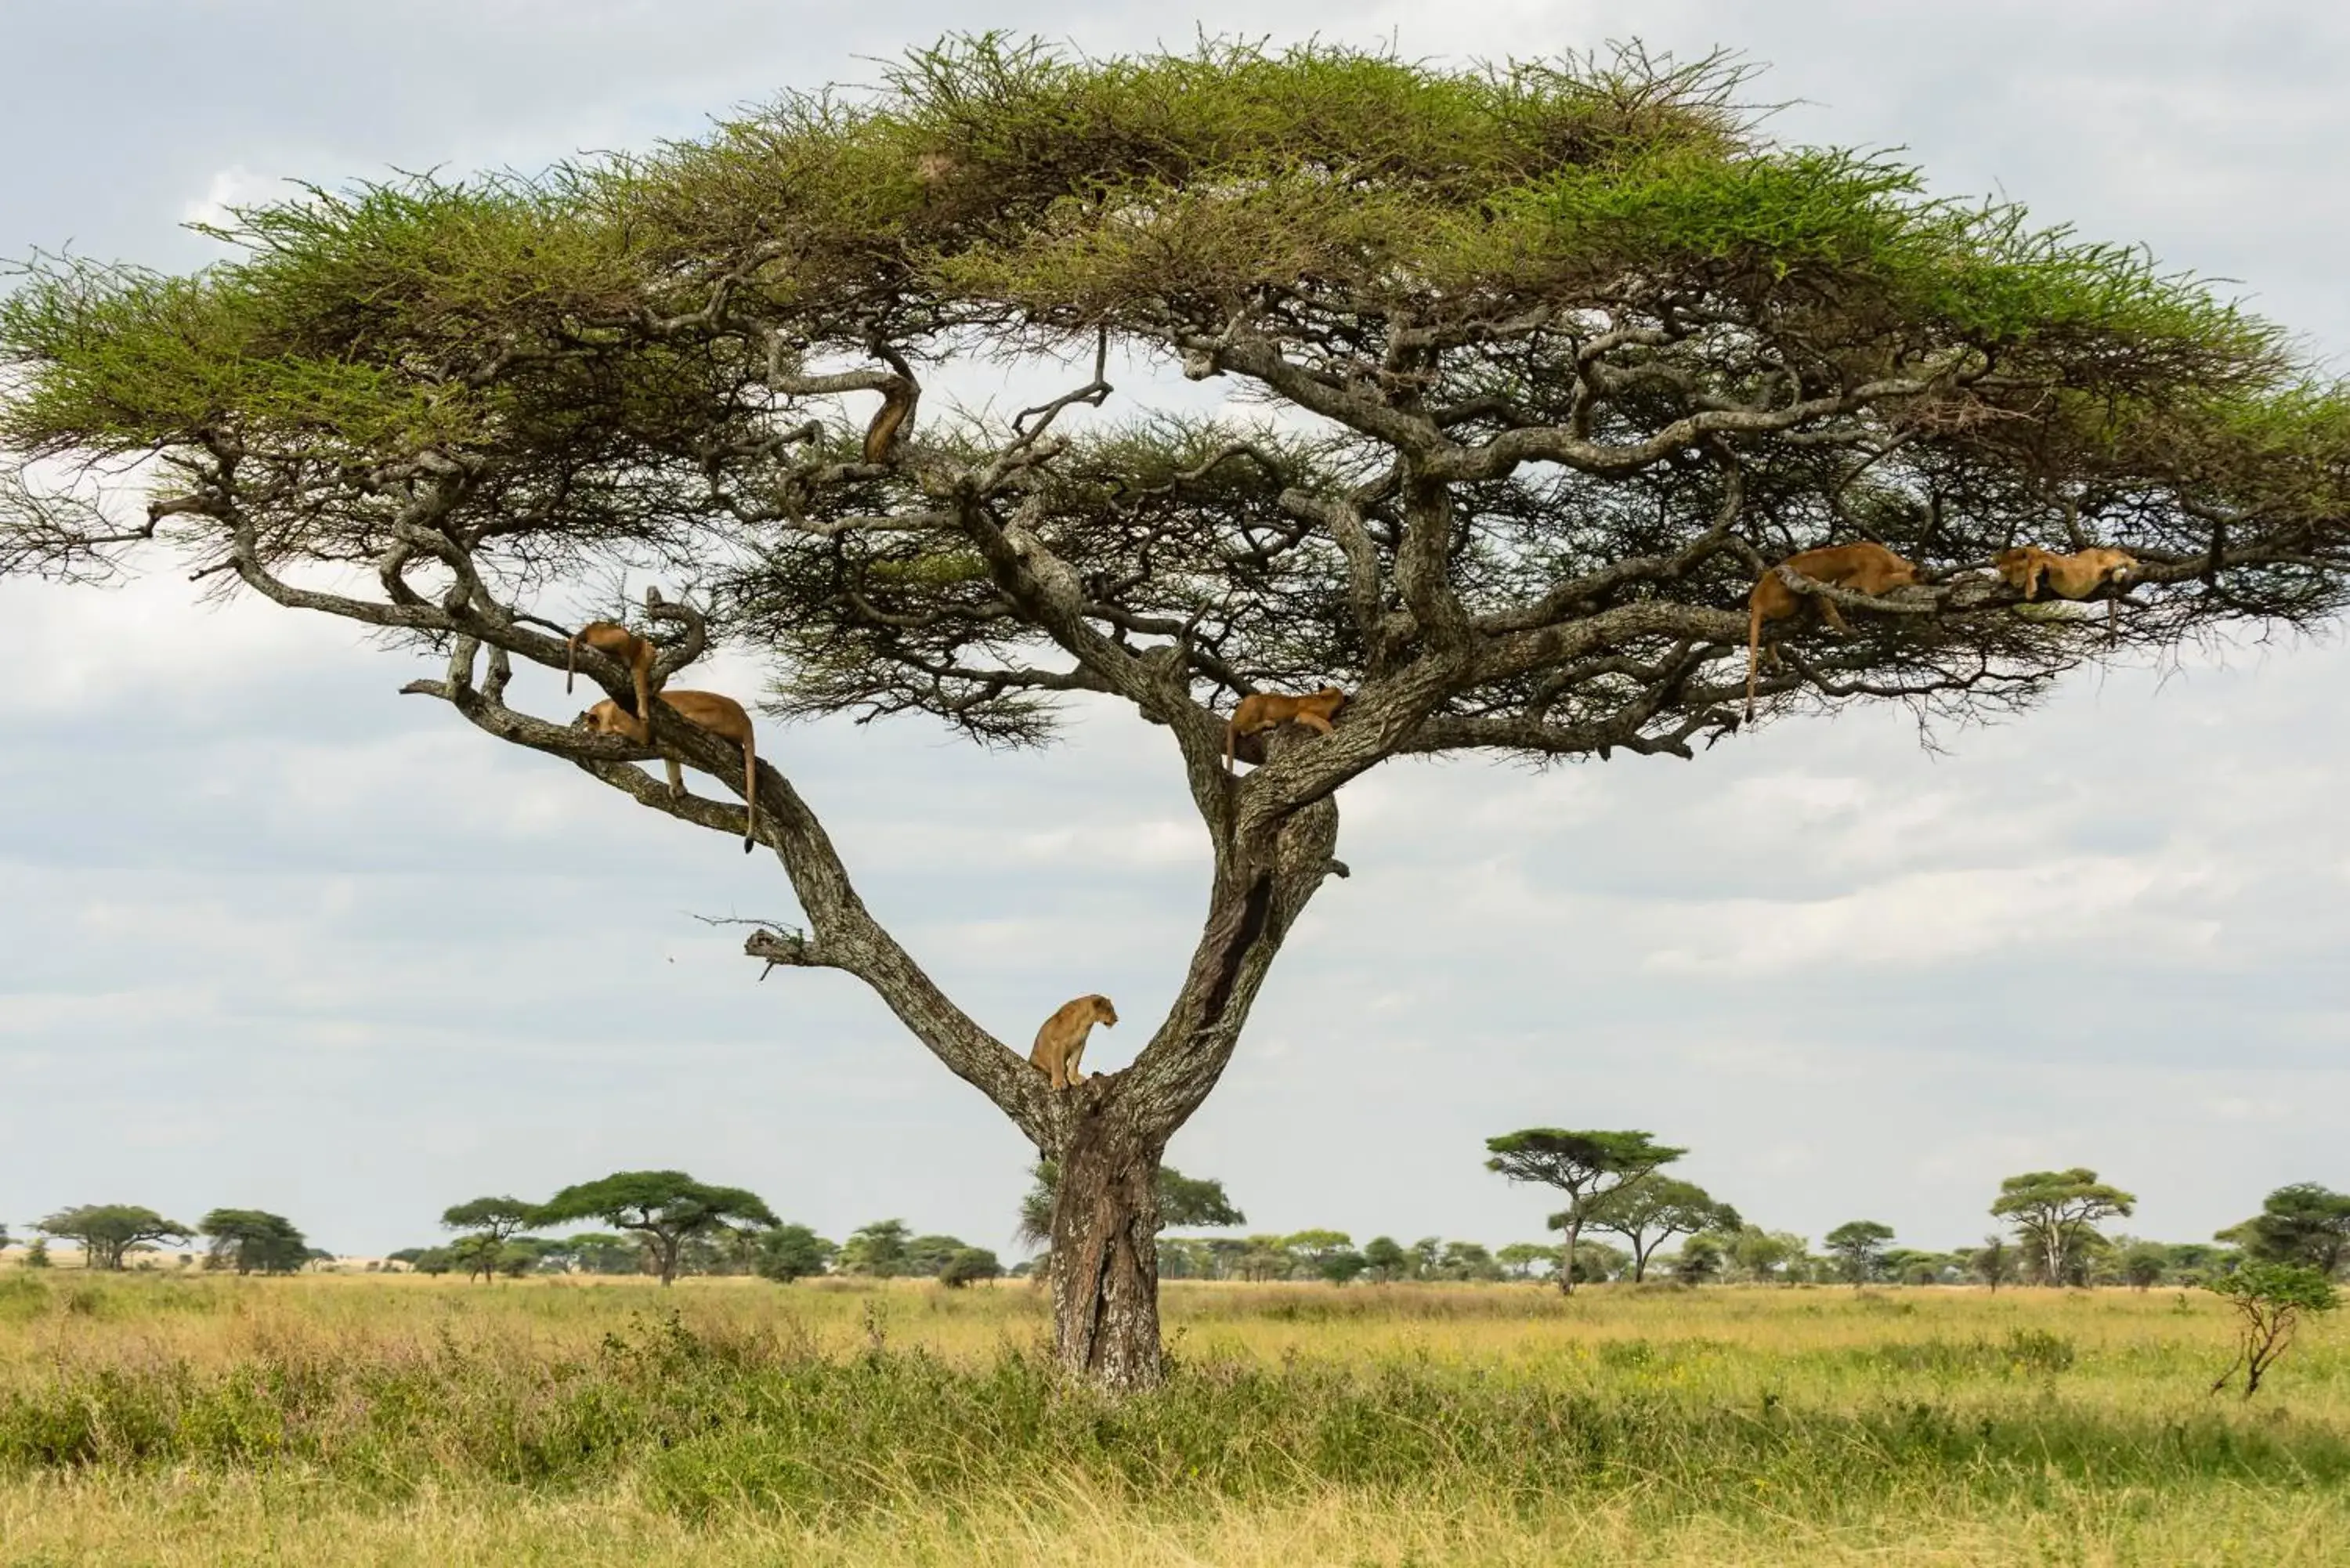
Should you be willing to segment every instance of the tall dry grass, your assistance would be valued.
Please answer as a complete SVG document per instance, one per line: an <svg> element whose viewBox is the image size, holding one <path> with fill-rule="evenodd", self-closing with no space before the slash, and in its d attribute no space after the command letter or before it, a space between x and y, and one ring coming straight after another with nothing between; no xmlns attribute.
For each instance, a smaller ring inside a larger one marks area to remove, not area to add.
<svg viewBox="0 0 2350 1568"><path fill-rule="evenodd" d="M1769 1562L2338 1563L2350 1538L2350 1355L2337 1333L2313 1334L2253 1406L2202 1394L2227 1351L2217 1303L2178 1293L1596 1290L1569 1302L1534 1287L1169 1287L1166 1308L1177 1368L1165 1392L1118 1405L1061 1385L1043 1355L1044 1307L1034 1291L750 1282L534 1281L489 1286L401 1278L199 1279L0 1275L0 1562L434 1562L1361 1563Z"/></svg>

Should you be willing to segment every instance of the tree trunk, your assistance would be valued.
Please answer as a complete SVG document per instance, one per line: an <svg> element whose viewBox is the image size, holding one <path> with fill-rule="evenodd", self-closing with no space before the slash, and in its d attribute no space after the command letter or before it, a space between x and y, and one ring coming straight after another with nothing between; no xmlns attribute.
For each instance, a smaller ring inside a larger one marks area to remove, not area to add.
<svg viewBox="0 0 2350 1568"><path fill-rule="evenodd" d="M1575 1287L1574 1273L1576 1246L1580 1227L1579 1222L1571 1220L1565 1228L1565 1239L1562 1251L1562 1260L1559 1274L1559 1283L1563 1293L1572 1295Z"/></svg>
<svg viewBox="0 0 2350 1568"><path fill-rule="evenodd" d="M1116 1392L1155 1386L1161 1377L1158 1291L1156 1181L1164 1143L1149 1137L1134 1115L1119 1102L1113 1077L1096 1076L1068 1092L1077 1099L1066 1140L1056 1155L1060 1173L1051 1233L1051 1266L1057 1357L1066 1372Z"/></svg>

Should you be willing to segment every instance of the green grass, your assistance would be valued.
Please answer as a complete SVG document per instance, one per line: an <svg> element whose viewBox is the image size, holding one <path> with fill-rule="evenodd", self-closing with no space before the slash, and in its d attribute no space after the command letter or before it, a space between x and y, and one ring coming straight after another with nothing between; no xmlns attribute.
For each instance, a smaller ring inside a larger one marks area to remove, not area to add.
<svg viewBox="0 0 2350 1568"><path fill-rule="evenodd" d="M1554 1561L1561 1542L1659 1561L1785 1561L1762 1549L1799 1540L1814 1562L2317 1563L2350 1534L2350 1355L2332 1330L2312 1333L2255 1403L2202 1393L2227 1354L2227 1323L2208 1297L2040 1292L1596 1291L1568 1302L1536 1287L1170 1287L1175 1372L1161 1394L1117 1404L1062 1385L1042 1354L1043 1303L1024 1285L951 1293L932 1287L538 1282L487 1287L402 1279L92 1279L0 1277L0 1563L65 1561L589 1561L1326 1562Z"/></svg>

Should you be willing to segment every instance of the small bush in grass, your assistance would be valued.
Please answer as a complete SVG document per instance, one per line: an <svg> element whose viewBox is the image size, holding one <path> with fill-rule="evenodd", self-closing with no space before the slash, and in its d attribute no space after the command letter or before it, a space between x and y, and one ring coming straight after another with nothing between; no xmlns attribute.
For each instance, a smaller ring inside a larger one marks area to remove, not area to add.
<svg viewBox="0 0 2350 1568"><path fill-rule="evenodd" d="M2229 1302L2237 1313L2238 1346L2236 1358L2211 1386L2213 1394L2225 1387L2241 1369L2245 1375L2242 1394L2247 1399L2256 1392L2264 1375L2289 1348L2304 1317L2330 1313L2339 1305L2339 1292L2324 1273L2309 1265L2254 1262L2205 1286Z"/></svg>

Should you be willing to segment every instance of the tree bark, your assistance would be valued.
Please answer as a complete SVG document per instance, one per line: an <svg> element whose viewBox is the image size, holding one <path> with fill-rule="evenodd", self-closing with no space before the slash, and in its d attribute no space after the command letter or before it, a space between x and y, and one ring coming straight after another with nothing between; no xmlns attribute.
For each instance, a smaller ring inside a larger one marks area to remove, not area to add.
<svg viewBox="0 0 2350 1568"><path fill-rule="evenodd" d="M1069 1092L1076 1103L1058 1158L1060 1174L1050 1239L1056 1355L1065 1371L1115 1392L1153 1387L1162 1376L1158 1297L1156 1180L1165 1143L1150 1135L1121 1095L1118 1074L1088 1078Z"/></svg>

